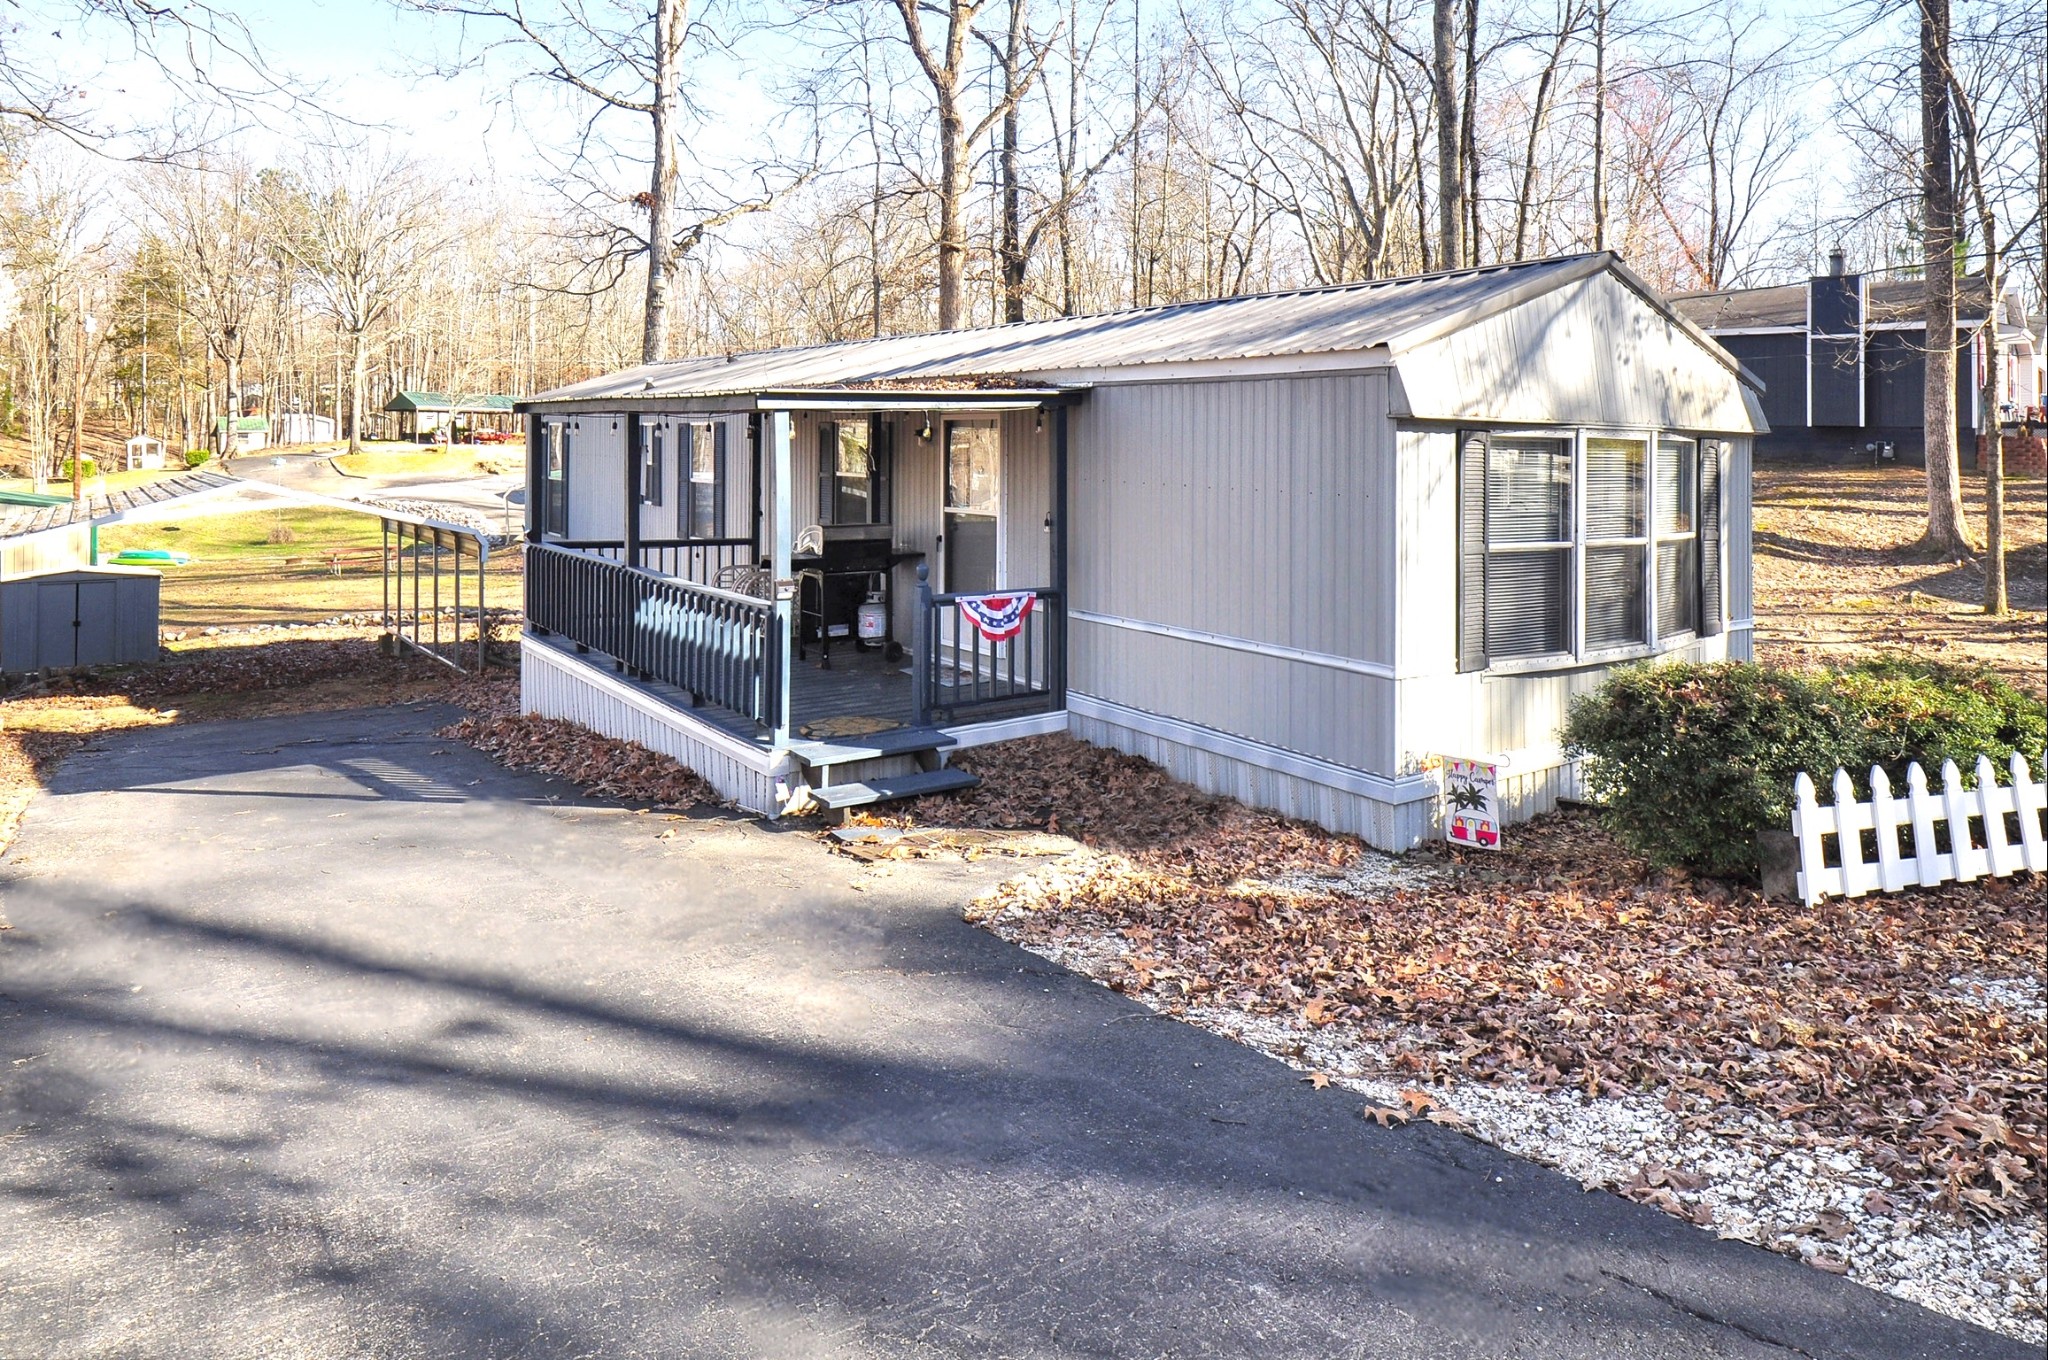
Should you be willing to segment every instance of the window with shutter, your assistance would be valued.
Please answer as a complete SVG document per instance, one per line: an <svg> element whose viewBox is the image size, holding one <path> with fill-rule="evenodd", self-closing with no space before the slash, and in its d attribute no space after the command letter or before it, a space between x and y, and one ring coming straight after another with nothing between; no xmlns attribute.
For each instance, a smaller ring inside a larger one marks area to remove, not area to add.
<svg viewBox="0 0 2048 1360"><path fill-rule="evenodd" d="M1657 441L1655 469L1655 496L1656 632L1659 640L1695 632L1698 624L1698 575L1699 571L1698 500L1699 445L1695 440L1667 437Z"/></svg>
<svg viewBox="0 0 2048 1360"><path fill-rule="evenodd" d="M1722 630L1722 443L1675 436L1554 438L1467 431L1458 435L1458 668L1481 671L1501 662L1596 657Z"/></svg>

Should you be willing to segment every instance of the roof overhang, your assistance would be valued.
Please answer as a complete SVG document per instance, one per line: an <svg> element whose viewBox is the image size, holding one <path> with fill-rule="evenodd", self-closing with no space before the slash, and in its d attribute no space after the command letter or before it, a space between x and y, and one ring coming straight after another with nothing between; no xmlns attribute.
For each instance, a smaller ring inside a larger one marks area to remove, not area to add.
<svg viewBox="0 0 2048 1360"><path fill-rule="evenodd" d="M985 387L889 387L780 389L685 396L649 394L643 396L617 395L518 402L514 409L521 414L573 413L590 411L653 414L725 415L772 411L899 411L966 410L993 411L1032 410L1076 403L1087 395L1086 387L1049 386Z"/></svg>

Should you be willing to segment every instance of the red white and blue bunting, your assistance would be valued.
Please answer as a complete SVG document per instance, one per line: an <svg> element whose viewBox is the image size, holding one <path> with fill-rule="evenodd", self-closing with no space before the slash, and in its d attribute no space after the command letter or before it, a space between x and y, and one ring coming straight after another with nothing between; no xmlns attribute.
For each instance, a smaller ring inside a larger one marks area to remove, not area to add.
<svg viewBox="0 0 2048 1360"><path fill-rule="evenodd" d="M962 613L984 639L992 643L1010 640L1020 633L1035 604L1035 592L962 597L957 602Z"/></svg>

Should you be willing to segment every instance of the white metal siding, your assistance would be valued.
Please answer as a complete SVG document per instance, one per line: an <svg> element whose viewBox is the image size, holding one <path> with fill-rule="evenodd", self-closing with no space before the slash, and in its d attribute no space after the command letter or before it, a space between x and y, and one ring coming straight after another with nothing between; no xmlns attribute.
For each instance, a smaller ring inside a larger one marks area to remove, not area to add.
<svg viewBox="0 0 2048 1360"><path fill-rule="evenodd" d="M731 755L718 741L697 734L698 723L655 699L634 694L628 686L609 680L599 669L529 638L522 648L521 699L523 712L569 721L607 736L635 743L670 756L705 778L722 795L746 810L774 817L778 809L775 775Z"/></svg>
<svg viewBox="0 0 2048 1360"><path fill-rule="evenodd" d="M1600 274L1562 287L1398 355L1396 412L1413 418L1508 423L1651 426L1744 435L1753 429L1741 382L1718 354L1611 274Z"/></svg>
<svg viewBox="0 0 2048 1360"><path fill-rule="evenodd" d="M568 538L580 540L622 540L625 522L624 449L623 416L598 414L567 418L571 443L568 464Z"/></svg>
<svg viewBox="0 0 2048 1360"><path fill-rule="evenodd" d="M1070 559L1074 609L1096 618L1073 623L1069 684L1086 694L1364 770L1391 771L1394 589L1393 440L1385 416L1385 378L1376 374L1122 386L1097 390L1072 418Z"/></svg>

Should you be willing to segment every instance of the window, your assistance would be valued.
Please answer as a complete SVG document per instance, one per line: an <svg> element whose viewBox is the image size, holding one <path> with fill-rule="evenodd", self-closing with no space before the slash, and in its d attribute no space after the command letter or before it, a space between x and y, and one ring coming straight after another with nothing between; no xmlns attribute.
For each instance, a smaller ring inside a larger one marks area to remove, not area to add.
<svg viewBox="0 0 2048 1360"><path fill-rule="evenodd" d="M659 506L663 503L663 466L666 431L660 424L644 425L641 455L641 500L644 505Z"/></svg>
<svg viewBox="0 0 2048 1360"><path fill-rule="evenodd" d="M719 538L722 507L723 427L709 422L688 425L687 498L685 536L694 539Z"/></svg>
<svg viewBox="0 0 2048 1360"><path fill-rule="evenodd" d="M1666 437L1657 440L1655 502L1657 509L1655 530L1656 610L1659 636L1696 631L1699 618L1699 559L1698 555L1699 447L1697 441Z"/></svg>
<svg viewBox="0 0 2048 1360"><path fill-rule="evenodd" d="M570 456L570 428L566 422L556 421L545 425L546 439L545 481L542 520L542 534L565 538L568 534L568 482L567 469Z"/></svg>
<svg viewBox="0 0 2048 1360"><path fill-rule="evenodd" d="M1585 571L1585 649L1594 651L1640 644L1646 640L1647 618L1644 575L1647 546L1645 442L1638 439L1590 438L1585 441L1586 524Z"/></svg>
<svg viewBox="0 0 2048 1360"><path fill-rule="evenodd" d="M1720 470L1724 444L1676 436L1530 436L1468 432L1459 440L1459 668L1479 670L1503 661L1570 660L1635 649L1689 634L1719 632L1721 615Z"/></svg>
<svg viewBox="0 0 2048 1360"><path fill-rule="evenodd" d="M835 525L879 525L889 523L888 449L883 436L887 430L867 420L824 422L820 428L819 498L819 523Z"/></svg>

